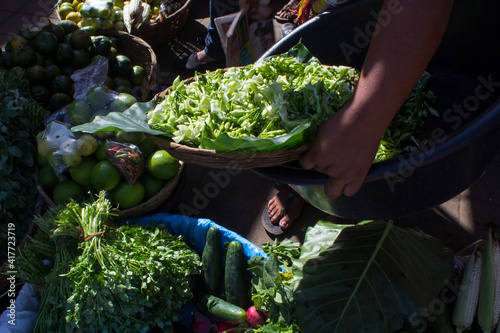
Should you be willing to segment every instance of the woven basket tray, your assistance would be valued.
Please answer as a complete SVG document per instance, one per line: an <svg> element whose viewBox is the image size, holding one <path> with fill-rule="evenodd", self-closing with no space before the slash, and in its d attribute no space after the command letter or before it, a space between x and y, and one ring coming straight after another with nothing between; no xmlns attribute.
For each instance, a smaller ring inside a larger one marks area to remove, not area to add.
<svg viewBox="0 0 500 333"><path fill-rule="evenodd" d="M188 146L176 143L168 139L157 136L148 135L149 138L162 149L168 151L170 155L186 163L209 167L213 168L248 169L277 166L296 160L308 149L308 145L296 146L284 149L280 149L272 151L257 152L247 151L239 151L219 152L214 150L193 148Z"/></svg>
<svg viewBox="0 0 500 333"><path fill-rule="evenodd" d="M304 145L270 151L257 152L253 151L235 151L223 152L207 149L202 149L190 147L186 145L176 143L165 137L148 135L149 138L161 148L169 152L169 154L178 159L190 164L195 164L207 167L216 168L231 168L248 169L277 166L296 160L308 149L309 145ZM158 104L168 92L171 86L154 96L154 99ZM184 85L193 82L193 78L184 79Z"/></svg>
<svg viewBox="0 0 500 333"><path fill-rule="evenodd" d="M161 21L148 23L137 30L131 33L141 38L153 47L158 47L163 45L174 39L184 26L188 19L193 0L186 0L183 6L173 13Z"/></svg>
<svg viewBox="0 0 500 333"><path fill-rule="evenodd" d="M182 173L184 168L184 163L180 161L181 165L177 174L173 178L169 179L162 189L154 196L148 200L130 208L117 211L118 216L114 217L114 220L123 220L144 215L158 208L162 203L166 202L179 182ZM49 207L55 207L56 205L50 196L45 191L40 184L38 180L38 169L36 169L35 176L36 186L39 193Z"/></svg>

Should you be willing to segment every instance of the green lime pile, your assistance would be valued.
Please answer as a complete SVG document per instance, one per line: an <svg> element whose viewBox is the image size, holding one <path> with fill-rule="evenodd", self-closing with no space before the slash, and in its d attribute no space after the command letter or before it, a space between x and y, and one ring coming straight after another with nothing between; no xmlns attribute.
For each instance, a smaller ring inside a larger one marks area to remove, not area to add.
<svg viewBox="0 0 500 333"><path fill-rule="evenodd" d="M90 134L84 134L75 139L66 137L67 133L62 130L49 138L41 136L38 139L38 163L39 167L38 180L40 185L56 204L68 203L71 198L81 202L91 194L96 194L102 190L106 191L109 198L119 209L125 209L133 207L148 200L160 192L167 182L178 174L181 165L179 161L165 151L160 149L142 133L133 133L120 131L107 133L107 138L98 138ZM110 143L130 145L141 152L143 169L137 180L132 185L111 158L109 153ZM55 157L54 151L59 151L64 148L68 151L58 161ZM61 172L56 172L57 162L62 163L68 167ZM71 161L71 165L64 164Z"/></svg>
<svg viewBox="0 0 500 333"><path fill-rule="evenodd" d="M98 57L106 57L109 62L108 76L104 84L107 88L120 93L131 93L134 89L139 90L147 81L147 71L141 66L134 63L124 54L125 50L120 50L120 39L112 36L97 35L97 29L93 26L80 27L82 22L77 23L69 18L60 21L55 24L50 23L40 28L23 25L16 34L12 35L0 53L0 67L8 70L28 80L32 97L46 108L54 112L70 104L73 100L73 95L75 91L74 83L71 77L75 71L87 67ZM74 6L83 8L84 3L74 0L74 3L63 2L59 10L66 8L68 13L62 11L66 18L72 13L81 15L75 12L71 12Z"/></svg>

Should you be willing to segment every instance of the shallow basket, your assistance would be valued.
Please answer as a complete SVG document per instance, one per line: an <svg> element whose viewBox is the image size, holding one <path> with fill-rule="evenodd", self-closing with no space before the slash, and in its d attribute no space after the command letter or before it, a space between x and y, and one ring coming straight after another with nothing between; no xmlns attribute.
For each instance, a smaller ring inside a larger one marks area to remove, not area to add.
<svg viewBox="0 0 500 333"><path fill-rule="evenodd" d="M181 160L179 170L175 176L167 181L163 188L155 195L146 201L127 209L119 210L113 220L122 220L147 214L157 209L162 204L167 201L179 182L184 168L184 164ZM38 180L38 169L36 169L35 176L36 186L39 193L45 202L50 207L55 207L56 205L50 196L44 190Z"/></svg>
<svg viewBox="0 0 500 333"><path fill-rule="evenodd" d="M173 13L162 20L157 22L149 22L141 27L141 28L132 32L132 34L141 38L153 47L159 47L174 39L184 26L188 19L193 0L186 0L183 6Z"/></svg>
<svg viewBox="0 0 500 333"><path fill-rule="evenodd" d="M147 137L161 148L167 151L174 157L187 163L213 168L248 169L277 166L296 160L308 149L309 145L292 146L286 148L269 151L219 151L208 149L201 149L192 147L174 142L165 136L155 136L147 134ZM172 87L170 87L155 95L154 100L159 103ZM186 85L192 82L194 78L188 78L183 81Z"/></svg>
<svg viewBox="0 0 500 333"><path fill-rule="evenodd" d="M268 167L280 165L296 160L308 149L307 145L298 146L270 151L257 152L251 151L233 151L223 152L207 149L199 149L176 143L168 139L157 136L148 135L149 138L160 148L165 150L174 157L186 163L214 168L245 169Z"/></svg>

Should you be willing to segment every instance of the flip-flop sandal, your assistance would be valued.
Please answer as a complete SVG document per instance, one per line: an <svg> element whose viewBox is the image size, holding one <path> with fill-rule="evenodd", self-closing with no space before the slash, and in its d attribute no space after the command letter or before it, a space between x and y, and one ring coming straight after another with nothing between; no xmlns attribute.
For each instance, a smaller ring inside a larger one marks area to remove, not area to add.
<svg viewBox="0 0 500 333"><path fill-rule="evenodd" d="M284 17L277 14L274 16L275 20L279 23L286 23L288 22L293 23L295 19L297 16L295 12L294 13L294 8L293 8L288 4L287 4L278 12L285 12L286 14Z"/></svg>
<svg viewBox="0 0 500 333"><path fill-rule="evenodd" d="M279 224L273 224L271 220L270 220L268 208L267 207L263 210L262 214L262 218L261 216L262 223L267 232L273 235L278 236L284 233L285 230L280 227ZM290 192L287 199L284 204L279 216L279 220L281 220L286 214L286 210L292 201L296 196L297 194L294 192Z"/></svg>

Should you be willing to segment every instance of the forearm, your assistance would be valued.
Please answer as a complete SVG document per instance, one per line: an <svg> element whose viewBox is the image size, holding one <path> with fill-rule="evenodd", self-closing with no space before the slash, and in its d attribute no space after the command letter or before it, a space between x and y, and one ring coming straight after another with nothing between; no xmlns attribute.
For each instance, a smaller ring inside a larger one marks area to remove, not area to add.
<svg viewBox="0 0 500 333"><path fill-rule="evenodd" d="M385 0L382 10L393 13L388 24L379 23L379 30L374 33L361 73L359 81L349 109L351 113L346 115L345 122L356 123L362 127L364 122L371 131L373 136L381 137L392 119L424 71L437 48L445 31L453 2L452 0ZM393 6L391 11L387 10L387 6ZM398 6L394 7L395 2Z"/></svg>

